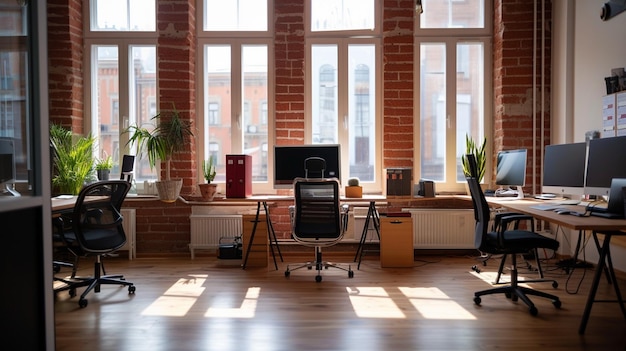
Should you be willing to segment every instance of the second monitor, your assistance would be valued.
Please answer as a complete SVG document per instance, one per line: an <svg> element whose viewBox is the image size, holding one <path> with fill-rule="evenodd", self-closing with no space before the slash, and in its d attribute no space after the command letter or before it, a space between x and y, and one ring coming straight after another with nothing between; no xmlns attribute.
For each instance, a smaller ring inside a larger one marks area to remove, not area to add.
<svg viewBox="0 0 626 351"><path fill-rule="evenodd" d="M496 196L523 198L524 196L522 187L525 185L526 173L526 169L527 149L518 149L516 150L500 151L497 156L496 177L496 185L501 186L495 193ZM510 188L515 186L515 189Z"/></svg>
<svg viewBox="0 0 626 351"><path fill-rule="evenodd" d="M575 143L548 145L545 149L542 188L542 193L551 193L566 198L573 196L582 197L585 192L585 178L586 156L587 148L584 142Z"/></svg>

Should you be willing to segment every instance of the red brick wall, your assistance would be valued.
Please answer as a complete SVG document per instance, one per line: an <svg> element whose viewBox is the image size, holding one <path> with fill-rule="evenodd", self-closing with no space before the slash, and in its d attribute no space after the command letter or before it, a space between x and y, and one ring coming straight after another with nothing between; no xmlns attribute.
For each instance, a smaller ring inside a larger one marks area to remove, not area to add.
<svg viewBox="0 0 626 351"><path fill-rule="evenodd" d="M82 134L84 126L83 119L84 115L83 92L83 39L82 0L48 0L48 51L49 73L49 107L50 121L71 128L74 132Z"/></svg>
<svg viewBox="0 0 626 351"><path fill-rule="evenodd" d="M540 170L541 134L533 135L533 126L536 122L537 129L541 127L541 114L543 110L545 121L545 136L549 136L550 130L550 107L551 19L551 1L545 1L545 23L542 23L541 2L537 2L537 25L534 24L535 14L533 2L522 0L497 0L494 4L494 112L493 161L495 166L495 156L498 151L523 148L529 149L526 188L527 193L532 191L532 183L540 184L540 172L533 174L532 163ZM545 60L541 61L541 27L545 28ZM544 83L546 83L543 109L541 105L540 89L542 70ZM536 59L533 58L533 38L535 34L537 44ZM533 70L537 73L535 95L533 100ZM544 146L549 143L549 137L543 139ZM533 155L533 143L537 149ZM533 116L533 103L536 112ZM533 137L539 138L536 144Z"/></svg>
<svg viewBox="0 0 626 351"><path fill-rule="evenodd" d="M493 145L494 155L498 150L524 147L532 149L532 121L539 123L540 113L532 115L532 103L539 104L539 91L534 103L532 91L533 33L538 32L538 45L542 45L539 28L546 28L546 58L536 66L539 75L543 63L544 81L547 85L544 111L546 132L549 136L549 101L551 0L546 0L546 23L533 25L533 3L522 0L494 0L494 134ZM383 129L383 167L413 167L414 71L413 25L415 13L413 0L383 0ZM196 19L195 0L158 0L157 23L159 38L157 49L160 110L170 110L173 102L184 118L195 121ZM275 0L274 42L275 48L275 144L301 144L304 140L304 2L285 0ZM50 102L51 120L72 126L73 131L81 133L83 129L83 68L82 9L80 0L49 0L48 4L49 16ZM165 204L158 201L134 201L126 205L137 209L137 247L139 255L187 253L190 238L189 206L179 201L173 204ZM192 142L176 160L172 177L184 179L183 194L193 194L196 180L196 145ZM280 239L290 237L286 202L282 202L271 208L272 221Z"/></svg>
<svg viewBox="0 0 626 351"><path fill-rule="evenodd" d="M414 112L413 108L414 100L414 73L414 38L415 2L411 0L384 0L383 19L383 129L383 167L413 167L413 155L414 149L413 140Z"/></svg>

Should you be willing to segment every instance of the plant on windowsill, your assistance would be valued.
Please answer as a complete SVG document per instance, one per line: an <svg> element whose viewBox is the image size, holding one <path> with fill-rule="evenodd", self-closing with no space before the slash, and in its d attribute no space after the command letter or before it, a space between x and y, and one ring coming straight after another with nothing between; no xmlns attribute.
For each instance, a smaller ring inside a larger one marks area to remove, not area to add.
<svg viewBox="0 0 626 351"><path fill-rule="evenodd" d="M217 191L217 185L212 182L216 176L215 161L215 156L210 156L208 160L202 160L202 170L203 176L207 183L199 183L198 186L203 199L206 201L212 201Z"/></svg>
<svg viewBox="0 0 626 351"><path fill-rule="evenodd" d="M100 181L107 180L109 180L110 172L113 167L113 161L111 156L106 154L106 152L103 152L104 156L103 158L96 160L95 168L96 170L97 176Z"/></svg>
<svg viewBox="0 0 626 351"><path fill-rule="evenodd" d="M346 198L362 198L362 186L360 186L360 182L359 178L355 177L352 177L348 179L348 184L345 188L345 194Z"/></svg>
<svg viewBox="0 0 626 351"><path fill-rule="evenodd" d="M483 138L482 144L478 145L467 133L466 135L466 147L465 154L461 156L463 172L466 177L470 176L471 174L468 161L466 155L470 154L474 154L476 159L479 184L483 180L485 172L486 162L486 138ZM470 190L467 190L468 195ZM467 183L466 186L467 189Z"/></svg>
<svg viewBox="0 0 626 351"><path fill-rule="evenodd" d="M64 194L77 195L85 184L94 180L93 171L94 160L93 159L93 149L96 139L90 135L84 136L74 135L71 130L66 129L59 125L52 124L50 128L50 143L53 150L53 175L52 180L53 194Z"/></svg>
<svg viewBox="0 0 626 351"><path fill-rule="evenodd" d="M170 175L171 163L173 156L184 149L185 145L189 145L189 140L194 136L191 124L192 123L181 118L180 114L173 104L173 109L166 118L160 113L150 119L156 123L149 128L144 126L135 125L129 126L126 131L130 134L128 143L133 144L137 146L137 151L140 156L145 152L147 155L150 168L154 169L158 161L164 162L166 167L165 175L165 179L162 179L161 171L159 173L159 180L155 183L160 201L171 203L176 201L179 196L183 181L180 179L171 180Z"/></svg>

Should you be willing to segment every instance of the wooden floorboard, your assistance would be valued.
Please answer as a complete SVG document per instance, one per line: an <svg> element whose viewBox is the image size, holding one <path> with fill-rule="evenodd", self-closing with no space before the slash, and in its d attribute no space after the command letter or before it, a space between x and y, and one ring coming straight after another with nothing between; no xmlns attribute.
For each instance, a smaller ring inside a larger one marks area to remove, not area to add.
<svg viewBox="0 0 626 351"><path fill-rule="evenodd" d="M473 257L445 256L417 257L414 268L382 269L376 257L366 257L359 271L352 262L355 275L350 280L346 272L330 269L322 272L323 282L315 283L315 272L304 269L293 271L288 279L284 274L286 264L309 258L288 256L278 269L225 267L216 258L143 258L130 261L124 258L106 258L107 273L121 273L136 285L136 293L130 296L126 288L103 286L100 293L88 295L88 306L80 309L77 297L70 298L67 292L60 292L55 299L56 350L371 350L529 350L624 350L626 346L626 321L616 304L598 303L594 305L585 336L577 333L593 270L576 269L570 278L551 262L544 263L545 274L560 282L556 290L548 282L529 285L557 295L562 299L562 308L556 309L549 300L533 297L540 314L533 318L522 301L514 302L501 295L484 296L480 307L473 303L473 292L490 288L498 262L490 260L479 275L469 268L476 263ZM599 289L599 297L614 298L612 287L603 279ZM91 266L90 261L82 261L80 274L89 275ZM523 276L533 278L536 274L522 267ZM338 262L350 262L352 257L332 257Z"/></svg>

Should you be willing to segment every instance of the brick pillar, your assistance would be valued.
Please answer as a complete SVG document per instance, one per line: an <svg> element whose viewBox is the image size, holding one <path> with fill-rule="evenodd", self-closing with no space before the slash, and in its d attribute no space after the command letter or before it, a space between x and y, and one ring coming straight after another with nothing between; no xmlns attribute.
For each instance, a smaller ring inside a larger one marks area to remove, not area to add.
<svg viewBox="0 0 626 351"><path fill-rule="evenodd" d="M414 111L413 107L414 101L414 40L415 2L411 0L398 0L396 1L384 1L383 16L383 121L383 167L413 167L414 146L413 142L414 124Z"/></svg>
<svg viewBox="0 0 626 351"><path fill-rule="evenodd" d="M50 122L58 124L70 129L74 132L80 134L84 133L83 60L83 39L82 0L47 0L48 22L49 104L49 114Z"/></svg>
<svg viewBox="0 0 626 351"><path fill-rule="evenodd" d="M158 34L157 55L159 102L159 110L164 112L171 111L174 105L183 119L193 122L192 127L197 128L195 110L196 110L195 91L196 79L195 75L196 49L196 12L194 0L157 0L157 30ZM175 155L172 162L171 175L172 179L183 179L183 186L181 194L192 194L196 187L196 140L192 139L185 149ZM166 166L162 163L162 177ZM164 113L164 117L167 117L168 113ZM197 129L195 134L201 133Z"/></svg>
<svg viewBox="0 0 626 351"><path fill-rule="evenodd" d="M526 191L531 192L533 184L540 185L541 166L540 161L541 146L549 143L550 115L549 108L550 104L551 20L551 0L545 0L545 9L541 9L541 2L537 3L537 22L535 26L535 12L533 2L522 0L495 0L494 5L494 96L493 161L495 166L495 155L501 150L524 148L529 149L526 187ZM542 25L545 29L545 37L544 62L541 61ZM542 109L541 102L541 84L543 80L544 86L544 104ZM544 118L544 138L541 134L541 116L543 112ZM533 38L535 34L537 47L533 58ZM533 76L535 77L536 87L533 95ZM537 165L537 173L533 174L533 164ZM545 23L541 23L544 10ZM537 151L533 155L533 143ZM533 116L533 106L535 106L535 113ZM533 133L533 125L537 131Z"/></svg>
<svg viewBox="0 0 626 351"><path fill-rule="evenodd" d="M304 2L298 1L275 1L274 9L275 19L274 29L275 33L274 39L275 71L274 77L275 87L275 145L294 144L304 144L304 110L305 70L304 65L305 55L304 32Z"/></svg>

